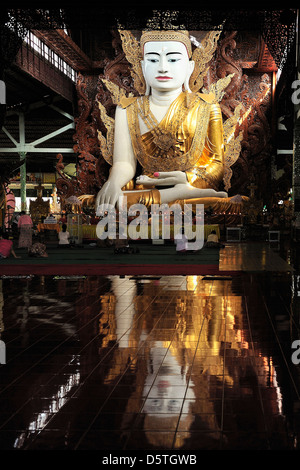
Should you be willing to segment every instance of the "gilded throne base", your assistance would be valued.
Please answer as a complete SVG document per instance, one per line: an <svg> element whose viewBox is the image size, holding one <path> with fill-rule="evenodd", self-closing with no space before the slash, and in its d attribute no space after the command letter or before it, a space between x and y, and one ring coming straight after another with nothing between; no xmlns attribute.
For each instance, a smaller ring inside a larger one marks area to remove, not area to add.
<svg viewBox="0 0 300 470"><path fill-rule="evenodd" d="M184 205L191 205L193 212L196 212L196 204L204 204L204 210L210 209L214 215L228 214L233 215L240 215L243 209L243 205L250 199L246 196L235 195L236 196L225 198L213 197L195 198L171 201L168 205L171 206L174 204L180 204L184 211ZM127 210L134 204L142 204L150 209L152 204L156 204L161 205L160 192L156 189L152 189L150 190L144 190L124 191L124 194L127 198ZM95 206L95 196L89 195L85 195L78 198L82 201L83 206Z"/></svg>

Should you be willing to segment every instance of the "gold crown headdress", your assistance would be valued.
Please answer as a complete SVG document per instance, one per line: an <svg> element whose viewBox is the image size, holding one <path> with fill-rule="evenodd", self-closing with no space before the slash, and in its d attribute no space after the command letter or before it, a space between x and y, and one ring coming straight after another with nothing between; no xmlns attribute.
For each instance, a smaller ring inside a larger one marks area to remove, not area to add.
<svg viewBox="0 0 300 470"><path fill-rule="evenodd" d="M140 41L141 54L143 54L144 46L146 42L153 42L160 41L164 42L170 41L174 41L183 43L186 47L188 55L190 59L192 55L192 49L191 42L188 31L182 30L154 30L152 31L143 31Z"/></svg>

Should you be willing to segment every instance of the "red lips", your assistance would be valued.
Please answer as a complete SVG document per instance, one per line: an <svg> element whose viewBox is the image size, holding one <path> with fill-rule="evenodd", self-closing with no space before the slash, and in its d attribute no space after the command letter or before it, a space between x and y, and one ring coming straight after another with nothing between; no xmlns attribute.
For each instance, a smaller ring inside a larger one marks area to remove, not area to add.
<svg viewBox="0 0 300 470"><path fill-rule="evenodd" d="M163 80L161 81L168 80L172 79L172 77L166 76L157 76L156 79L159 80Z"/></svg>

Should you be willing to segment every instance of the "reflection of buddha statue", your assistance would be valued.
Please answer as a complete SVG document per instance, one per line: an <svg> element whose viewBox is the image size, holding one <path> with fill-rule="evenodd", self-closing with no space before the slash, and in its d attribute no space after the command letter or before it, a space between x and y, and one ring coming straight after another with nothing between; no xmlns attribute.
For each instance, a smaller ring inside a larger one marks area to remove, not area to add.
<svg viewBox="0 0 300 470"><path fill-rule="evenodd" d="M102 297L102 313L100 321L100 332L103 336L102 347L106 348L116 341L117 345L107 363L106 375L102 380L106 385L117 383L122 387L123 378L130 386L130 395L126 396L127 401L121 427L124 432L132 427L138 410L142 418L141 431L153 448L180 449L191 436L193 422L201 420L201 430L207 432L209 437L203 435L203 439L215 441L219 436L219 429L213 395L209 385L210 381L224 378L224 383L230 387L234 386L234 378L230 375L221 350L225 332L224 324L228 306L222 303L222 298L211 294L211 283L204 283L189 275L184 283L180 277L172 276L172 282L176 288L176 294L171 288L171 280L165 279L141 283L139 289L134 279L113 277L110 291ZM231 348L236 350L234 323L228 327L230 319L226 318L227 325L226 336ZM219 292L230 292L230 286L215 282L214 288ZM195 297L194 290L199 281L199 288ZM196 347L201 334L201 347ZM240 310L236 307L235 312L237 318ZM175 429L177 429L176 439L173 443Z"/></svg>
<svg viewBox="0 0 300 470"><path fill-rule="evenodd" d="M96 196L96 208L103 204L110 204L114 206L119 202L122 195L126 194L128 205L140 202L148 207L153 203L165 203L170 204L175 202L201 204L215 208L220 203L224 212L224 203L232 205L226 193L217 191L224 176L224 147L222 114L215 94L211 92L205 94L191 91L189 83L195 67L195 62L192 58L192 50L188 32L179 30L169 31L148 31L143 33L140 40L141 54L143 59L140 63L146 87L144 94L139 97L128 97L122 96L116 109L114 128L113 153L109 178ZM141 164L143 172L136 180L136 187L132 182L136 174L137 162Z"/></svg>

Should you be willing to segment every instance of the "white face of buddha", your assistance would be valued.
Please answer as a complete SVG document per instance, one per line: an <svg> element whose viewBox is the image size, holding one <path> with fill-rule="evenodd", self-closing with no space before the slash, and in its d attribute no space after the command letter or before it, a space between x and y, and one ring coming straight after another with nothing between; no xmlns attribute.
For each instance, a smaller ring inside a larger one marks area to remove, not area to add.
<svg viewBox="0 0 300 470"><path fill-rule="evenodd" d="M178 89L182 89L183 84L188 81L194 67L194 62L189 60L187 49L183 43L173 41L159 42L145 42L144 51L144 59L142 62L142 67L146 83L153 89L159 91L173 91Z"/></svg>

